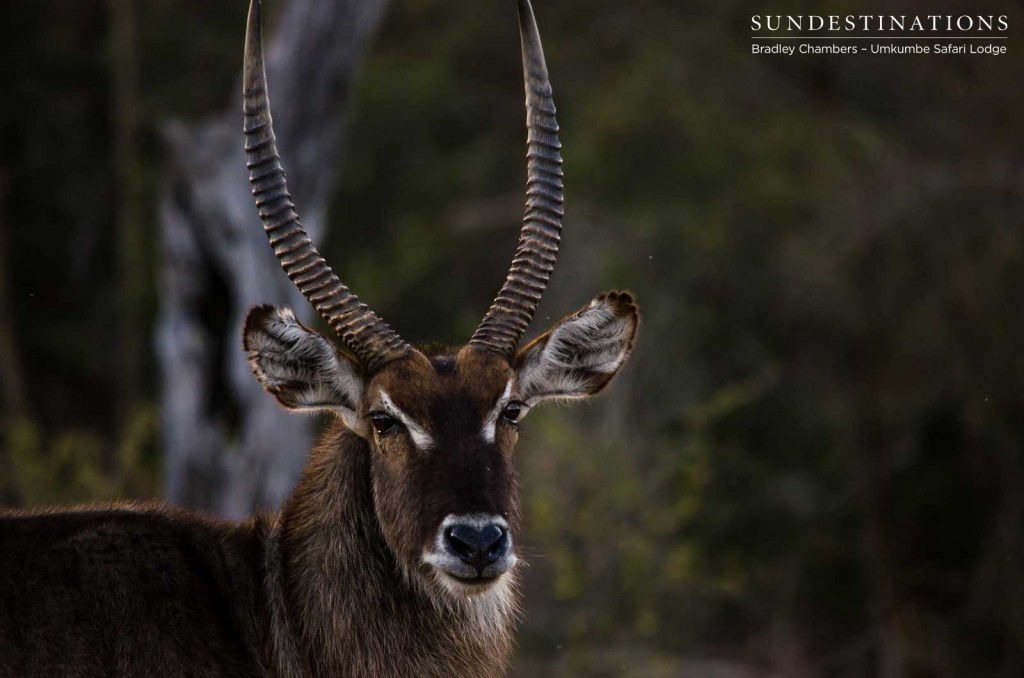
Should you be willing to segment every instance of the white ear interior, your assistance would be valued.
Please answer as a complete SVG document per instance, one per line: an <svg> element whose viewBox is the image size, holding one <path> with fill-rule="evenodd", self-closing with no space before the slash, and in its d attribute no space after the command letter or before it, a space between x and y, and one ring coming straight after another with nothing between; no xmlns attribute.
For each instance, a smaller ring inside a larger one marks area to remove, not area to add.
<svg viewBox="0 0 1024 678"><path fill-rule="evenodd" d="M624 363L629 354L637 324L635 309L626 314L603 297L598 297L582 310L564 320L528 347L521 359L519 378L520 389L528 406L547 398L575 398L586 397L601 389Z"/></svg>
<svg viewBox="0 0 1024 678"><path fill-rule="evenodd" d="M354 364L338 352L330 341L300 324L290 309L282 308L267 312L258 309L252 313L259 315L247 322L245 341L249 354L249 360L259 381L287 409L300 412L332 411L342 416L351 428L355 423L355 414L362 392L362 380Z"/></svg>

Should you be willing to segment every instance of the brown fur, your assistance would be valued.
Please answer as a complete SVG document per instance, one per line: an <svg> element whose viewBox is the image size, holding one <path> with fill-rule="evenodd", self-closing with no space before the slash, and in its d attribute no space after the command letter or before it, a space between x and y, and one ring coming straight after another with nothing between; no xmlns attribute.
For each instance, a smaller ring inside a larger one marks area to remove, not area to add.
<svg viewBox="0 0 1024 678"><path fill-rule="evenodd" d="M267 525L259 517L237 526L158 506L126 505L104 510L90 509L68 512L0 513L0 675L4 678L70 678L100 676L218 676L268 675L268 621L262 570Z"/></svg>

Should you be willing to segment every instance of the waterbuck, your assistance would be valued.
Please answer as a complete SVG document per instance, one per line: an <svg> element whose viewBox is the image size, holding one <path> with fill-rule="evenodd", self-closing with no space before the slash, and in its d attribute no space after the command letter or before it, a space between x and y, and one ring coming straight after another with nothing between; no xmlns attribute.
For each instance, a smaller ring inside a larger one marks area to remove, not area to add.
<svg viewBox="0 0 1024 678"><path fill-rule="evenodd" d="M280 513L234 524L160 506L124 505L110 508L3 514L0 518L0 677L203 676L489 677L502 675L508 661L516 606L518 491L512 456L519 421L542 400L584 398L601 390L622 366L633 346L638 324L638 309L628 292L603 293L528 344L518 348L555 264L562 219L562 176L555 114L543 54L529 0L518 0L526 93L528 136L527 208L517 252L500 292L467 346L445 352L413 349L341 283L306 236L288 192L273 133L264 70L259 0L249 10L244 69L245 146L256 205L271 245L285 271L336 334L339 344L302 325L287 308L258 307L249 313L242 340L258 381L288 410L335 414L319 446L312 452L297 488Z"/></svg>

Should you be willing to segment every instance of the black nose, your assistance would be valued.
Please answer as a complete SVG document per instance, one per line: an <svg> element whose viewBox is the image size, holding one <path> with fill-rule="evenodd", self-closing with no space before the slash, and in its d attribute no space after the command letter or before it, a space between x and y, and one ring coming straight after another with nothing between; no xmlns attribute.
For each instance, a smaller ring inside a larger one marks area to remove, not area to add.
<svg viewBox="0 0 1024 678"><path fill-rule="evenodd" d="M507 529L492 523L479 528L475 526L464 524L458 524L448 527L444 533L447 547L464 562L482 572L483 569L492 564L508 553L510 542Z"/></svg>

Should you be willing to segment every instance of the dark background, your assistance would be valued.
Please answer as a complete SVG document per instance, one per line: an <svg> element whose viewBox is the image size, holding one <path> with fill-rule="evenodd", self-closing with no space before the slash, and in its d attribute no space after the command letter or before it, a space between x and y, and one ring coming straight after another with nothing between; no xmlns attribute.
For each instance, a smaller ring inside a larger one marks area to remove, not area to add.
<svg viewBox="0 0 1024 678"><path fill-rule="evenodd" d="M676 0L535 0L563 130L568 210L561 261L534 331L608 287L632 288L645 310L637 351L613 387L592 405L535 412L525 423L519 455L527 523L526 607L516 664L520 676L880 676L894 678L1024 675L1024 249L1024 140L1020 2L680 2ZM146 0L127 15L138 38L126 54L117 32L125 2L17 0L5 4L0 129L0 504L19 507L162 495L159 375L151 328L159 307L157 206L168 157L160 130L171 119L193 122L240 105L237 87L247 2ZM345 281L410 340L466 341L498 287L514 248L524 178L521 73L510 3L395 0L369 47L348 115L324 250ZM770 57L750 55L751 13L1007 14L1010 24L1007 56ZM127 108L141 123L126 137L121 121ZM129 248L116 224L126 221L138 238ZM127 64L136 86L118 88ZM141 320L126 333L125 315Z"/></svg>

